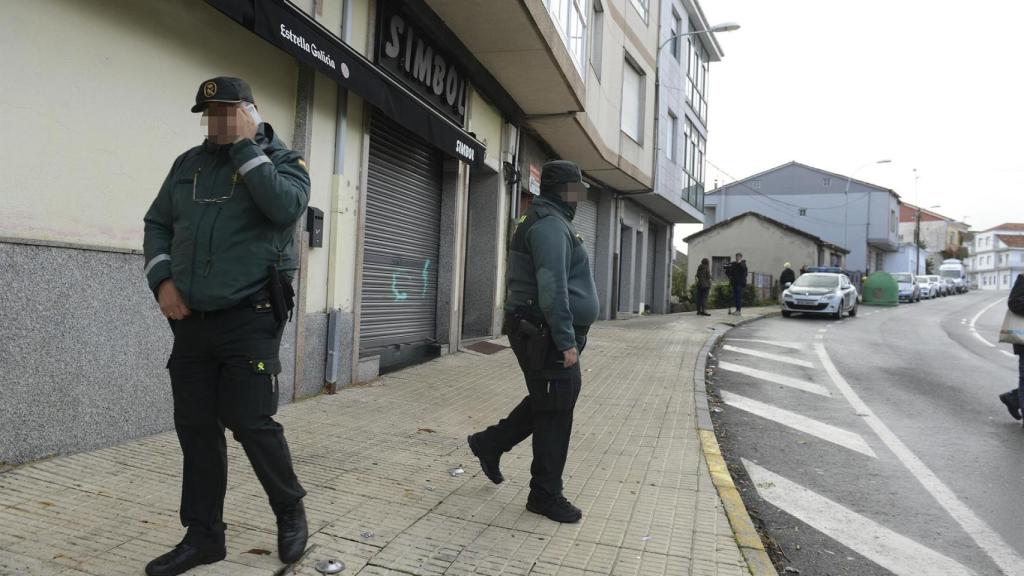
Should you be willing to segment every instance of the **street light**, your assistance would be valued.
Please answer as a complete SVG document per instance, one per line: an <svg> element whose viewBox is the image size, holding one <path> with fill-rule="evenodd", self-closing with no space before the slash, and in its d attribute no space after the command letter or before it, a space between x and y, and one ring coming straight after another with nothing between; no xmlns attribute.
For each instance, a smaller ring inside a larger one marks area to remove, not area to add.
<svg viewBox="0 0 1024 576"><path fill-rule="evenodd" d="M848 195L853 176L866 167L877 164L884 164L891 163L891 159L882 159L872 162L870 162L859 167L849 175L844 191L844 248L849 250L848 241L848 216L849 204ZM867 261L867 254L866 256L866 266L870 270L870 262ZM870 222L870 214L868 214L867 222ZM869 207L870 210L870 202Z"/></svg>
<svg viewBox="0 0 1024 576"><path fill-rule="evenodd" d="M659 45L656 52L655 81L655 112L654 133L655 143L653 165L653 177L652 190L656 190L659 182L658 174L660 165L660 136L659 132L660 114L660 55L663 48L674 39L695 35L734 31L739 29L740 25L734 22L725 22L704 30L693 31L672 35Z"/></svg>

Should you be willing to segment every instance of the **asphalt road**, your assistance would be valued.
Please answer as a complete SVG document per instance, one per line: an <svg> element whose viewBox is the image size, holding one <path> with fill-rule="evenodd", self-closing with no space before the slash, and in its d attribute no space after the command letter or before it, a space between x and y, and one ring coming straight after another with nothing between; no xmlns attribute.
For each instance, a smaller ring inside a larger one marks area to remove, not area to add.
<svg viewBox="0 0 1024 576"><path fill-rule="evenodd" d="M996 395L1017 385L1017 359L1006 345L996 343L1007 292L976 292L890 308L861 306L858 316L841 321L804 317L766 319L732 330L714 355L709 387L720 411L714 415L722 448L749 508L775 544L780 566L815 575L1024 574L1024 431L999 402Z"/></svg>

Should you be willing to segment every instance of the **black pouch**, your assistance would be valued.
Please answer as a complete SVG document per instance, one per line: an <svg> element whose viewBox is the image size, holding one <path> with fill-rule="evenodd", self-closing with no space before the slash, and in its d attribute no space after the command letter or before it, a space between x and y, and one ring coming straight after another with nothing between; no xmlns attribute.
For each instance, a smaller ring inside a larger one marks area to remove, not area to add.
<svg viewBox="0 0 1024 576"><path fill-rule="evenodd" d="M269 279L267 287L270 297L271 304L275 318L279 324L290 318L291 312L294 307L294 296L295 294L290 282L281 274L275 265L269 266Z"/></svg>

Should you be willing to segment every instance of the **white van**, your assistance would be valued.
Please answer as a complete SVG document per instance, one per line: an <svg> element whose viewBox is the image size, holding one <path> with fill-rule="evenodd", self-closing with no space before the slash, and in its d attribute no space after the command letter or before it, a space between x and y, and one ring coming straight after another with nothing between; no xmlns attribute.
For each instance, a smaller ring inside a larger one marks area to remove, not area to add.
<svg viewBox="0 0 1024 576"><path fill-rule="evenodd" d="M951 281L954 293L965 293L968 289L967 279L962 261L958 259L945 259L941 264L939 268L939 274L942 279Z"/></svg>

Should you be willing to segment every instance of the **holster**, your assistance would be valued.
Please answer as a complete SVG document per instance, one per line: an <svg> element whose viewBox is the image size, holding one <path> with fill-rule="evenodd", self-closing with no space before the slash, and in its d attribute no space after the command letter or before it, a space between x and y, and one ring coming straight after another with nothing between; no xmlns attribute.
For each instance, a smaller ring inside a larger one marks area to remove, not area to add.
<svg viewBox="0 0 1024 576"><path fill-rule="evenodd" d="M295 293L290 281L284 276L280 272L274 264L269 267L269 279L267 287L274 316L279 324L290 318L295 304L294 299Z"/></svg>
<svg viewBox="0 0 1024 576"><path fill-rule="evenodd" d="M542 321L522 312L515 312L512 317L512 327L508 332L511 337L521 338L526 342L527 362L527 368L531 371L542 371L546 366L546 361L548 353L553 344L549 327Z"/></svg>

